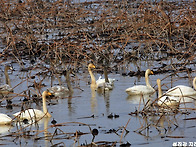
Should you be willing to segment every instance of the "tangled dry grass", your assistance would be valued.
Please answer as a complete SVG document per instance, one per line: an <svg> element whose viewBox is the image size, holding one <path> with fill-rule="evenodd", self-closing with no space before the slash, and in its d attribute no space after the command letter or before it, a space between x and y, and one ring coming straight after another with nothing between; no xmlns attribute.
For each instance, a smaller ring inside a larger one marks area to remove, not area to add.
<svg viewBox="0 0 196 147"><path fill-rule="evenodd" d="M195 57L196 45L196 22L195 1L185 1L173 2L162 1L158 2L154 1L146 1L142 2L138 1L116 0L85 2L81 3L69 3L62 0L57 1L39 0L13 0L15 1L0 0L0 63L10 60L19 64L22 71L30 71L37 68L41 68L44 74L47 73L51 74L57 73L56 68L62 65L67 65L73 67L76 71L88 62L92 62L96 65L110 67L109 70L113 71L117 71L131 62L135 62L143 60L164 61L170 58L175 59L172 63L168 62L161 64L154 73L159 73L171 71L182 72L180 71L194 72L194 69L189 69L187 65L195 65L196 61ZM158 131L165 130L169 128L163 128L159 123L164 118L168 119L168 124L178 126L173 118L176 113L182 114L185 112L175 108L171 110L172 115L169 115L153 105L145 107L140 112L132 112L131 115L139 115L143 117L144 121L148 122L149 117L158 116L157 120L141 126L136 132L141 133L153 125ZM42 83L46 76L37 83L33 79L42 72L32 76L31 74L17 85L14 88L22 84L27 81L27 84L31 84L38 92L29 88L30 86L19 94L13 97L9 97L9 100L19 96L33 99L31 95L32 91L38 94L40 91ZM48 126L57 128L54 133L48 135L50 141L56 138L64 139L61 135L67 135L66 139L73 138L77 139L78 135L86 135L81 132L73 132L68 134L60 129L61 126L65 126L69 123ZM16 134L10 134L17 138L19 135L27 137L31 136L35 137L41 132L46 131L35 132L31 131L27 132L24 131L25 127L21 127ZM117 142L97 142L96 144L114 146ZM135 71L127 74L131 76L142 73ZM30 63L28 68L24 67L26 60ZM34 140L45 139L45 136L36 138ZM92 146L92 144L85 144L82 146ZM124 126L122 133L127 129ZM90 131L91 134L91 126L88 126ZM6 100L2 98L1 102ZM141 67L137 67L139 71ZM19 103L18 107L22 106ZM43 66L46 64L50 66Z"/></svg>
<svg viewBox="0 0 196 147"><path fill-rule="evenodd" d="M195 11L195 2L188 2L184 1L176 2L158 2L116 1L99 1L79 3L68 3L61 1L45 1L41 0L31 1L11 1L1 0L0 11L0 35L0 40L3 45L0 56L4 61L8 56L14 58L22 67L24 58L34 63L37 57L45 62L53 60L56 63L62 62L71 64L76 63L76 64L85 63L90 60L96 64L103 65L111 64L116 65L122 65L126 63L143 59L145 60L150 59L161 60L170 57L175 57L181 62L177 64L195 64L195 54L196 47L195 34L196 30Z"/></svg>

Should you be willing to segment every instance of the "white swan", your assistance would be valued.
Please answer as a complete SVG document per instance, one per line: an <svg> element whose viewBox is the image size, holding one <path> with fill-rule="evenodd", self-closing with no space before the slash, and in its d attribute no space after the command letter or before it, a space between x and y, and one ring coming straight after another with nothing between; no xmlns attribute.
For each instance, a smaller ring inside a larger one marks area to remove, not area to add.
<svg viewBox="0 0 196 147"><path fill-rule="evenodd" d="M4 71L5 76L6 84L0 86L0 94L5 94L11 92L13 92L13 89L11 87L10 78L9 80L8 70L12 70L12 67L7 65L6 64Z"/></svg>
<svg viewBox="0 0 196 147"><path fill-rule="evenodd" d="M106 83L104 78L103 80L100 75L99 80L98 78L97 82L93 74L91 69L96 67L91 63L88 65L88 70L91 77L91 88L95 89L100 88L105 88L112 89L113 88L113 84L115 80L115 79L108 78L109 82L110 83Z"/></svg>
<svg viewBox="0 0 196 147"><path fill-rule="evenodd" d="M132 95L147 94L151 94L155 92L155 91L151 86L149 82L149 74L153 74L153 72L149 69L147 69L145 73L145 77L146 85L137 85L126 89L125 91L126 91L128 95Z"/></svg>
<svg viewBox="0 0 196 147"><path fill-rule="evenodd" d="M12 129L13 127L13 126L9 124L7 125L0 125L0 134L3 135L8 135Z"/></svg>
<svg viewBox="0 0 196 147"><path fill-rule="evenodd" d="M56 97L59 96L63 95L69 92L69 89L67 87L61 86L54 86L50 88L47 89L51 92L49 93L51 93L55 95Z"/></svg>
<svg viewBox="0 0 196 147"><path fill-rule="evenodd" d="M100 76L98 80L96 82L98 88L108 88L109 90L113 89L113 86L115 79L108 78L109 82L105 82L105 77L104 79Z"/></svg>
<svg viewBox="0 0 196 147"><path fill-rule="evenodd" d="M8 115L1 113L0 114L0 125L4 125L11 124L12 120L13 119L8 116Z"/></svg>
<svg viewBox="0 0 196 147"><path fill-rule="evenodd" d="M193 85L194 89L190 87L182 85L179 85L172 88L168 90L165 94L169 96L189 96L196 95L196 76L193 80Z"/></svg>
<svg viewBox="0 0 196 147"><path fill-rule="evenodd" d="M66 71L65 71L64 75L66 79L67 85L67 87L61 86L54 86L50 88L48 88L48 91L56 96L61 96L59 97L69 94L71 95L73 93L73 89L72 89L70 81L70 77L68 76L70 76L70 72L68 70Z"/></svg>
<svg viewBox="0 0 196 147"><path fill-rule="evenodd" d="M51 117L51 114L48 112L46 104L46 96L51 95L51 93L47 91L45 91L42 93L43 109L43 113L41 110L35 109L28 109L23 112L18 112L14 114L13 115L18 118L21 119L39 119L43 117Z"/></svg>
<svg viewBox="0 0 196 147"><path fill-rule="evenodd" d="M159 79L157 79L158 93L158 98L159 96L157 104L160 106L166 107L175 106L179 106L179 101L180 99L176 97L170 96L168 96L164 95L163 97L162 93L161 84L161 80Z"/></svg>

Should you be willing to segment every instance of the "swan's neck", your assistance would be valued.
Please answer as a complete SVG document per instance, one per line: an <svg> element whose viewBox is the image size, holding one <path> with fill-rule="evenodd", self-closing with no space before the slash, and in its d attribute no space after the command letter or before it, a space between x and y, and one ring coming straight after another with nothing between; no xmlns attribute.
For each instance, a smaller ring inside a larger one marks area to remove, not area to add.
<svg viewBox="0 0 196 147"><path fill-rule="evenodd" d="M11 83L9 78L8 71L9 70L5 69L4 74L5 74L6 84L8 84L11 88Z"/></svg>
<svg viewBox="0 0 196 147"><path fill-rule="evenodd" d="M150 83L149 82L149 75L146 71L145 76L146 86L151 87Z"/></svg>
<svg viewBox="0 0 196 147"><path fill-rule="evenodd" d="M104 67L104 72L105 82L108 83L109 83L108 75L106 67Z"/></svg>
<svg viewBox="0 0 196 147"><path fill-rule="evenodd" d="M45 92L42 96L43 106L43 111L46 116L47 117L51 117L51 114L48 112L46 102L46 95Z"/></svg>
<svg viewBox="0 0 196 147"><path fill-rule="evenodd" d="M73 91L70 80L70 73L67 69L66 74L66 79L67 85L69 92L69 96L71 96L73 92Z"/></svg>
<svg viewBox="0 0 196 147"><path fill-rule="evenodd" d="M193 86L196 91L196 76L193 80Z"/></svg>
<svg viewBox="0 0 196 147"><path fill-rule="evenodd" d="M161 85L160 81L157 81L158 89L158 97L161 97L162 96L162 92Z"/></svg>
<svg viewBox="0 0 196 147"><path fill-rule="evenodd" d="M91 87L97 86L96 85L96 80L90 68L88 68L89 73L91 78Z"/></svg>

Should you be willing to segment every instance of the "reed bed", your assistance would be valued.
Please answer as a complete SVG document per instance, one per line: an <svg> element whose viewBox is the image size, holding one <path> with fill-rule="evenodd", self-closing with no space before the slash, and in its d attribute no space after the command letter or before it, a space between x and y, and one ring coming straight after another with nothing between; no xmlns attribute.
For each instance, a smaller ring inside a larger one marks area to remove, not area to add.
<svg viewBox="0 0 196 147"><path fill-rule="evenodd" d="M44 62L54 59L56 63L68 63L85 64L90 61L102 66L108 60L109 65L113 65L112 67L135 61L142 59L147 60L151 59L160 60L170 57L178 59L178 62L172 64L178 69L184 67L188 64L195 64L195 34L196 30L195 15L195 2L182 1L176 2L159 2L147 1L143 2L117 1L100 1L77 3L71 3L60 1L9 1L1 0L0 11L1 18L0 21L1 29L0 33L1 35L0 39L3 45L2 51L0 55L2 59L10 56L16 60L22 67L24 59L30 60L33 64L38 57Z"/></svg>
<svg viewBox="0 0 196 147"><path fill-rule="evenodd" d="M12 96L5 96L0 101L11 100L17 97L21 97L21 102L17 104L10 104L16 107L29 107L40 100L41 90L44 86L43 81L48 78L56 77L57 79L63 75L63 71L71 69L78 74L86 68L88 62L92 62L99 67L104 68L111 72L118 72L122 70L122 75L137 76L144 76L144 73L139 66L135 66L137 70L133 71L126 70L127 66L132 63L149 60L160 62L153 70L155 74L172 72L171 74L186 72L189 74L196 71L188 66L195 65L196 39L195 1L181 1L177 2L163 1L158 2L154 1L146 1L142 2L136 1L118 0L98 1L78 3L64 2L61 0L54 1L34 0L15 1L0 0L0 63L4 63L11 59L11 63L19 63L21 72L27 72L23 79L14 88L26 83L28 87L19 93L12 93ZM52 146L65 146L64 142L58 140L73 140L75 146L114 146L120 143L121 145L130 146L129 142L125 143L121 142L122 138L129 132L126 128L131 121L130 118L124 126L114 130L107 130L107 133L114 133L121 137L119 142L102 141L87 143L77 144L79 136L92 134L92 138L94 138L93 131L94 124L86 124L79 122L73 122L55 123L42 130L35 130L27 129L32 125L36 126L37 122L33 122L24 126L22 121L17 124L17 132L12 132L8 135L0 137L2 139L10 137L15 138L12 142L20 142L20 138L31 138L35 140L49 140ZM141 127L134 131L145 136L144 131L148 132L150 127L154 127L159 133L165 131L165 133L172 128L178 127L176 116L188 115L188 110L195 110L192 108L169 108L169 111L156 106L156 101L145 103L142 109L138 108L135 112L131 112L130 116L142 117ZM65 132L61 127L73 126L78 126L87 127L88 132L81 132L77 130L74 132ZM71 79L74 86L82 91L79 85L79 80L76 76ZM161 119L167 119L167 126L163 127L161 123ZM185 136L165 136L180 138ZM151 121L152 117L156 117L156 121ZM55 132L48 132L52 127ZM48 101L55 106L55 102ZM53 143L54 140L60 141L57 143ZM163 62L170 60L172 62ZM35 72L31 71L38 70Z"/></svg>

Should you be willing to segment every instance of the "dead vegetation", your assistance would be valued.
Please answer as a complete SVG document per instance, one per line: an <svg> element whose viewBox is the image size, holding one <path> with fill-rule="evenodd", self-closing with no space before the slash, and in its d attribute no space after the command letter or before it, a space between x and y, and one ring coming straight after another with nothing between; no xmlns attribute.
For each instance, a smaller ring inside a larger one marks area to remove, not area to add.
<svg viewBox="0 0 196 147"><path fill-rule="evenodd" d="M105 65L105 60L109 60L109 64L115 66L121 65L142 59L147 60L152 59L160 61L170 57L178 59L178 62L173 63L178 71L179 65L183 68L188 64L195 64L195 57L194 55L196 46L195 37L196 28L195 15L195 2L187 2L183 1L177 2L146 2L114 1L101 1L78 3L68 3L61 1L51 2L39 0L37 1L17 1L9 2L1 0L0 11L1 18L0 21L1 29L0 33L3 46L0 57L5 60L8 56L15 59L22 67L24 58L34 63L38 57L45 62L52 59L56 62L83 64L90 60L97 64L101 65Z"/></svg>
<svg viewBox="0 0 196 147"><path fill-rule="evenodd" d="M120 1L116 0L87 2L81 3L69 3L61 1L27 0L12 1L0 0L0 41L1 45L0 54L0 63L10 60L19 64L22 72L30 71L25 78L17 85L12 89L26 82L28 88L10 97L2 99L1 102L6 99L11 100L16 97L22 97L26 98L28 103L36 103L45 79L49 77L61 75L64 69L73 68L77 73L84 65L86 68L87 62L92 62L99 66L106 66L109 71L114 71L118 72L122 70L123 75L136 76L143 76L144 72L137 65L137 71L124 71L129 63L145 60L151 60L161 63L154 68L154 73L158 74L172 71L176 73L183 72L191 73L196 71L188 67L190 64L195 65L196 37L195 2L188 2L184 1L176 2L167 2L165 1L155 2ZM52 140L72 139L75 145L79 136L92 134L92 130L90 125L77 122L54 124L43 130L26 130L27 127L37 123L36 121L25 126L18 124L18 132L9 134L8 136L1 136L1 138L12 136L15 137L14 142L21 138L28 138L32 137L36 140L49 140L52 146L56 146L60 145L65 146L63 142L53 143ZM133 116L142 116L143 124L135 132L141 134L145 131L149 131L149 127L153 127L160 133L165 131L165 135L171 128L179 127L175 117L177 115L187 115L186 110L182 111L176 108L166 112L162 108L158 108L152 103L144 106L143 110L130 113ZM108 142L110 141L84 143L80 146L95 146L99 145L106 146L114 146L120 142L123 136L127 133L126 127L130 119L124 127L113 130L107 130L108 133L114 133L121 137L119 142ZM71 125L82 125L89 128L89 132L65 132L59 127ZM161 121L167 120L167 128L162 126ZM30 73L36 69L42 69L42 71L35 74ZM26 102L22 100L21 104L12 106L19 107ZM46 132L51 128L55 128L53 132ZM148 120L153 117L157 117L154 121ZM76 78L72 81L79 83ZM130 146L129 142L124 145ZM163 61L171 60L171 62L165 62ZM26 63L30 63L27 68ZM35 78L40 80L36 82ZM118 133L119 129L122 132Z"/></svg>

